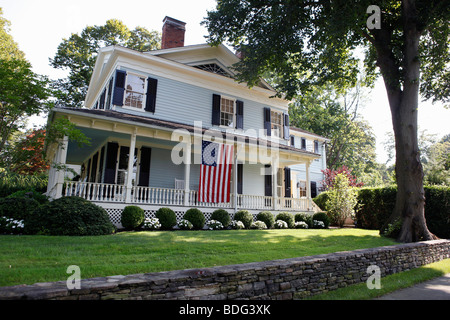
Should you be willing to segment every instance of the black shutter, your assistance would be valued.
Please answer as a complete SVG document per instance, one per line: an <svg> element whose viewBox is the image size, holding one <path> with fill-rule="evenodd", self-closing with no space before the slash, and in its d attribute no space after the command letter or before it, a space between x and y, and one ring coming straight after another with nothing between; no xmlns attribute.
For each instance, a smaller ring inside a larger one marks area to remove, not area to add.
<svg viewBox="0 0 450 320"><path fill-rule="evenodd" d="M317 185L315 181L311 181L310 185L311 187L311 198L315 198L317 195Z"/></svg>
<svg viewBox="0 0 450 320"><path fill-rule="evenodd" d="M114 184L115 180L117 157L118 147L119 149L118 143L109 142L107 146L106 157L105 170L104 179L104 183Z"/></svg>
<svg viewBox="0 0 450 320"><path fill-rule="evenodd" d="M301 138L301 149L306 150L306 139L305 138Z"/></svg>
<svg viewBox="0 0 450 320"><path fill-rule="evenodd" d="M106 89L104 89L100 97L99 109L104 109L105 105Z"/></svg>
<svg viewBox="0 0 450 320"><path fill-rule="evenodd" d="M158 80L153 78L149 77L147 81L147 91L146 100L145 111L151 112L155 112L156 101L156 97Z"/></svg>
<svg viewBox="0 0 450 320"><path fill-rule="evenodd" d="M290 135L289 132L289 114L285 113L284 114L284 139L288 140Z"/></svg>
<svg viewBox="0 0 450 320"><path fill-rule="evenodd" d="M237 193L239 194L243 194L243 164L238 164L237 167Z"/></svg>
<svg viewBox="0 0 450 320"><path fill-rule="evenodd" d="M142 147L141 150L140 160L139 175L139 181L138 185L141 186L149 186L150 165L151 155L151 148L146 147Z"/></svg>
<svg viewBox="0 0 450 320"><path fill-rule="evenodd" d="M295 138L292 134L290 137L290 142L292 147L295 147Z"/></svg>
<svg viewBox="0 0 450 320"><path fill-rule="evenodd" d="M213 94L212 107L212 125L220 125L220 106L221 96L216 94Z"/></svg>
<svg viewBox="0 0 450 320"><path fill-rule="evenodd" d="M89 181L92 182L96 182L97 165L98 161L99 153L97 152L94 156L92 162L92 167Z"/></svg>
<svg viewBox="0 0 450 320"><path fill-rule="evenodd" d="M121 70L116 70L115 84L114 88L113 99L113 105L122 106L123 106L123 99L125 88L125 86L126 72Z"/></svg>
<svg viewBox="0 0 450 320"><path fill-rule="evenodd" d="M264 110L264 129L266 130L267 134L267 136L271 136L271 113L270 108L265 107Z"/></svg>
<svg viewBox="0 0 450 320"><path fill-rule="evenodd" d="M244 128L243 121L244 105L243 101L236 100L236 129L242 129Z"/></svg>
<svg viewBox="0 0 450 320"><path fill-rule="evenodd" d="M270 174L266 175L265 176L265 196L272 196L272 175ZM265 165L266 170L267 172L267 168L271 168L271 166L269 165Z"/></svg>
<svg viewBox="0 0 450 320"><path fill-rule="evenodd" d="M291 170L289 167L285 167L284 169L285 185L285 194L284 196L289 198L290 196L291 198Z"/></svg>

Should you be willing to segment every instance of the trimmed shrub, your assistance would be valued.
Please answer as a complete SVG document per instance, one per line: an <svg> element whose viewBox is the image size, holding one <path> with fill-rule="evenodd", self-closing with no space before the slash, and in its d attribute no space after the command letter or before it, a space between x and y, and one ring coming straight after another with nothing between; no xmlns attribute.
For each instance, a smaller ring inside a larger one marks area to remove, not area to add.
<svg viewBox="0 0 450 320"><path fill-rule="evenodd" d="M121 223L123 227L127 230L133 230L139 227L143 224L145 217L144 210L141 208L137 206L126 206L122 212L121 217Z"/></svg>
<svg viewBox="0 0 450 320"><path fill-rule="evenodd" d="M199 209L195 208L191 208L186 211L183 217L185 219L192 223L193 227L193 229L198 229L196 230L203 229L203 228L205 224L205 217L203 213Z"/></svg>
<svg viewBox="0 0 450 320"><path fill-rule="evenodd" d="M158 219L161 225L161 228L167 230L173 229L173 228L177 223L176 216L174 212L174 211L169 208L161 207L163 208L158 209L155 215Z"/></svg>
<svg viewBox="0 0 450 320"><path fill-rule="evenodd" d="M273 228L275 221L274 215L271 212L267 211L261 211L263 212L259 212L256 217L257 221L261 221L265 223L265 224L268 229Z"/></svg>
<svg viewBox="0 0 450 320"><path fill-rule="evenodd" d="M49 202L49 198L44 194L40 192L36 191L32 189L31 190L27 189L29 190L22 190L15 192L7 197L8 198L30 198L36 200L40 204L44 204Z"/></svg>
<svg viewBox="0 0 450 320"><path fill-rule="evenodd" d="M294 228L295 226L294 216L291 213L287 212L282 212L278 214L277 215L275 219L276 220L281 220L286 222L289 229L290 228Z"/></svg>
<svg viewBox="0 0 450 320"><path fill-rule="evenodd" d="M312 216L311 214L303 213L298 213L294 215L295 224L296 223L302 222L306 223L308 228L312 228L313 222Z"/></svg>
<svg viewBox="0 0 450 320"><path fill-rule="evenodd" d="M103 208L94 204L87 200L73 196L69 197L63 197L52 201L39 207L30 215L25 220L25 233L30 234L61 235L83 236L88 235L102 235L114 233L115 228L109 219L109 216Z"/></svg>
<svg viewBox="0 0 450 320"><path fill-rule="evenodd" d="M246 210L241 210L237 212L236 212L234 216L234 220L241 221L244 225L246 229L249 229L253 221L253 215Z"/></svg>
<svg viewBox="0 0 450 320"><path fill-rule="evenodd" d="M267 229L267 227L265 223L262 221L258 220L254 222L253 221L250 227L250 229L255 229L260 230Z"/></svg>
<svg viewBox="0 0 450 320"><path fill-rule="evenodd" d="M217 209L212 213L211 220L216 220L222 223L223 227L226 228L228 227L231 221L230 215L229 214L226 210L222 209Z"/></svg>
<svg viewBox="0 0 450 320"><path fill-rule="evenodd" d="M314 214L313 213L312 220L315 221L322 221L324 224L324 228L328 228L330 223L330 220L326 212L318 212Z"/></svg>

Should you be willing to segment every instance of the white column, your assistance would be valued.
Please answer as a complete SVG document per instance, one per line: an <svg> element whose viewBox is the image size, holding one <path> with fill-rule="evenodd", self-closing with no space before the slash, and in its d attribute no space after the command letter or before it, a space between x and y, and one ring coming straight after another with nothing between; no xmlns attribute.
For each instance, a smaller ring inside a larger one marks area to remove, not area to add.
<svg viewBox="0 0 450 320"><path fill-rule="evenodd" d="M133 176L133 169L135 153L136 139L136 132L133 132L131 135L129 153L128 166L127 171L126 190L126 194L125 201L128 203L132 202L131 201L132 182Z"/></svg>
<svg viewBox="0 0 450 320"><path fill-rule="evenodd" d="M59 144L54 165L63 166L65 166L67 156L68 138L69 137L65 136L64 137ZM54 198L56 199L61 197L62 196L62 192L64 181L65 173L65 169L61 168L58 170L57 168L53 168L55 171L54 181L56 182L56 188L54 193Z"/></svg>
<svg viewBox="0 0 450 320"><path fill-rule="evenodd" d="M238 167L237 154L237 146L236 144L234 149L233 168L233 184L232 188L233 194L233 204L235 212L236 214L237 210L237 204L238 206L237 199L237 191L238 193L237 186L237 182L238 176L237 172Z"/></svg>
<svg viewBox="0 0 450 320"><path fill-rule="evenodd" d="M273 206L273 210L278 210L279 206L278 205L278 191L277 193L278 187L278 173L279 161L278 157L273 157L272 160L271 171L272 169L272 190Z"/></svg>
<svg viewBox="0 0 450 320"><path fill-rule="evenodd" d="M184 194L184 204L185 206L189 206L189 202L190 184L190 175L191 155L191 145L190 143L186 143L183 153L185 167L184 165L184 181L185 185Z"/></svg>
<svg viewBox="0 0 450 320"><path fill-rule="evenodd" d="M306 172L306 195L308 203L308 211L311 210L312 210L312 205L311 201L312 201L311 197L311 193L310 174L310 165L311 163L309 159L305 164Z"/></svg>

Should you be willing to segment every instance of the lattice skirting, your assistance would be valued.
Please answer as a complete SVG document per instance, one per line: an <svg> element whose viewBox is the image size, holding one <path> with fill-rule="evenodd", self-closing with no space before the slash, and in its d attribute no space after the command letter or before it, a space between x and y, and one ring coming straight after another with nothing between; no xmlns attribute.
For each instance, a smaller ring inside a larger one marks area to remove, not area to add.
<svg viewBox="0 0 450 320"><path fill-rule="evenodd" d="M96 202L96 204L104 208L108 214L112 223L118 228L122 228L121 221L121 214L123 210L128 204ZM155 218L155 213L161 206L143 205L139 205L144 211L146 218ZM185 212L191 207L170 206L166 206L174 211L178 222L183 219ZM206 222L210 221L212 213L218 208L199 208L203 213L205 217ZM252 214L255 221L256 221L256 215L262 210L247 210ZM231 220L232 218L233 220L235 211L232 209L225 209L229 212Z"/></svg>

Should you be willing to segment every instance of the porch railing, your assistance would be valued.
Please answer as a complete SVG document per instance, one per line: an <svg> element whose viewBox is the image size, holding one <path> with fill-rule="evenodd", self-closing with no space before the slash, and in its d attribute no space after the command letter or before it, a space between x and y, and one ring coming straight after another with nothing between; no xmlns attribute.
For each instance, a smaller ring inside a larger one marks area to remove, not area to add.
<svg viewBox="0 0 450 320"><path fill-rule="evenodd" d="M208 207L227 208L231 209L235 207L234 202L234 196L231 194L231 201L227 203L214 203L198 202L197 191L193 190L188 191L186 202L185 201L185 190L181 189L162 188L154 187L143 187L135 186L131 188L130 199L126 199L127 192L125 185L120 185L86 182L69 181L65 183L62 196L78 196L91 201L102 202L115 202L122 203L175 206ZM310 207L310 201L306 198L277 198L275 202L273 197L268 196L246 195L239 194L236 198L236 206L238 209L269 210L304 211L313 210Z"/></svg>

